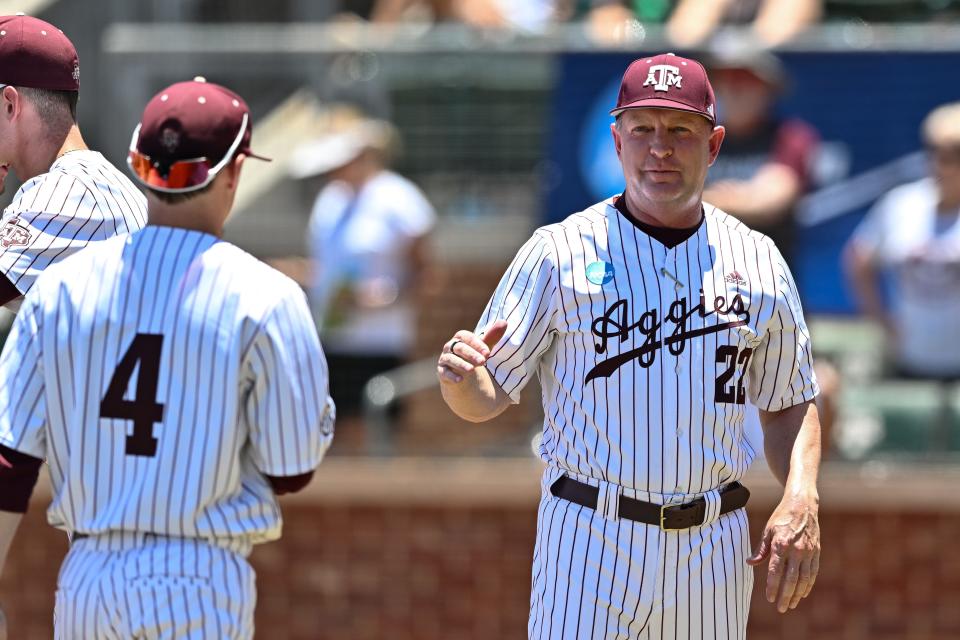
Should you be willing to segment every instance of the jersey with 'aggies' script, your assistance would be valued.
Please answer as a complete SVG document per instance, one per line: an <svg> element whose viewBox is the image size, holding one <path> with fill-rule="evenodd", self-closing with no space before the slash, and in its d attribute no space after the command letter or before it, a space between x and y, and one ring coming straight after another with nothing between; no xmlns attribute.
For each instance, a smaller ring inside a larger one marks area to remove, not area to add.
<svg viewBox="0 0 960 640"><path fill-rule="evenodd" d="M146 199L128 178L96 151L78 150L67 153L56 160L47 172L25 182L16 193L12 202L3 212L0 234L0 270L21 293L27 293L38 275L49 265L92 243L141 229L146 224ZM7 303L9 308L17 310L20 299Z"/></svg>
<svg viewBox="0 0 960 640"><path fill-rule="evenodd" d="M99 244L47 269L25 300L0 363L0 444L48 461L54 497L47 516L52 525L91 535L117 531L212 539L226 538L258 543L280 536L280 512L265 476L294 476L315 469L332 439L334 409L327 394L328 371L304 294L294 282L230 244L202 232L148 225L143 231Z"/></svg>
<svg viewBox="0 0 960 640"><path fill-rule="evenodd" d="M746 399L765 410L777 411L814 398L818 390L812 371L809 340L792 276L772 241L708 204L701 225L692 236L672 249L656 241L619 213L610 200L538 230L519 252L490 301L478 327L500 318L508 322L507 334L489 356L486 367L515 403L532 374L539 373L546 419L540 454L548 466L544 487L564 473L659 495L700 494L741 478L755 454L742 434Z"/></svg>

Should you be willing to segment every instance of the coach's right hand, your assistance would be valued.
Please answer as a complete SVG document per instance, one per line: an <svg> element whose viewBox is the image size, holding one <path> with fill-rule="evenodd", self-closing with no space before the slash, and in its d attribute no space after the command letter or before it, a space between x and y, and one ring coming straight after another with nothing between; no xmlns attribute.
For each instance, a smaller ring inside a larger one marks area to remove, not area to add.
<svg viewBox="0 0 960 640"><path fill-rule="evenodd" d="M481 422L491 419L506 409L511 403L510 398L484 367L492 349L504 336L508 325L505 320L495 320L479 335L466 330L460 330L445 344L438 361L437 368L443 398L453 412L463 419L473 422Z"/></svg>
<svg viewBox="0 0 960 640"><path fill-rule="evenodd" d="M438 362L438 375L442 383L460 383L464 377L484 365L493 347L498 343L505 333L508 326L506 320L495 320L479 335L467 330L460 330L444 346Z"/></svg>

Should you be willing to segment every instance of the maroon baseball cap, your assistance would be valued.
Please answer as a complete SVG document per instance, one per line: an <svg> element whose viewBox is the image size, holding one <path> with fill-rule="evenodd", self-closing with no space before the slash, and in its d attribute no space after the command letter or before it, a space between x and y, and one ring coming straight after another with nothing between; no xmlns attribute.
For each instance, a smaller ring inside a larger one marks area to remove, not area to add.
<svg viewBox="0 0 960 640"><path fill-rule="evenodd" d="M75 47L60 29L42 20L21 14L0 16L0 84L49 90L79 91L79 61Z"/></svg>
<svg viewBox="0 0 960 640"><path fill-rule="evenodd" d="M271 159L255 154L250 147L252 128L249 106L239 95L228 89L199 77L191 81L176 83L160 91L146 105L140 123L134 132L128 162L137 178L148 187L169 191L192 190L209 184L226 161L238 153L266 161Z"/></svg>
<svg viewBox="0 0 960 640"><path fill-rule="evenodd" d="M616 107L609 113L615 116L627 109L638 108L666 108L696 113L708 119L712 125L716 123L714 93L703 65L695 60L684 58L671 53L636 59L627 69L622 79Z"/></svg>

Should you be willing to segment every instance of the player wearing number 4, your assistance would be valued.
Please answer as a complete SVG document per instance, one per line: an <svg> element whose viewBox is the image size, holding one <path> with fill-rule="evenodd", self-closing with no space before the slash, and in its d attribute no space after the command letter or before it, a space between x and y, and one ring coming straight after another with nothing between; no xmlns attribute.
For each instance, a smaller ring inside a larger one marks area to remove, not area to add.
<svg viewBox="0 0 960 640"><path fill-rule="evenodd" d="M753 575L750 566L769 560L765 593L782 613L809 594L818 571L819 545L817 478L821 445L809 340L792 276L773 242L701 200L707 170L719 153L725 130L715 122L715 101L706 73L698 62L667 54L634 60L624 75L611 129L626 180L626 192L537 231L521 249L496 290L475 331L461 330L445 344L437 366L443 396L455 413L471 421L489 420L517 401L523 387L535 373L540 377L545 417L540 454L546 464L539 511L528 630L530 638L745 638ZM744 507L750 494L739 482L756 454L743 436L745 400L760 407L767 461L786 490L751 555Z"/></svg>
<svg viewBox="0 0 960 640"><path fill-rule="evenodd" d="M148 227L134 234L104 242L45 270L26 298L0 360L0 444L49 464L53 496L47 520L71 534L71 545L59 578L54 619L57 638L249 638L253 635L254 573L246 559L253 545L279 538L282 525L276 495L304 488L331 441L334 417L325 361L305 298L297 284L220 238L251 146L250 110L241 98L225 88L198 80L171 85L149 101L131 144L128 164L148 193ZM0 473L0 493L24 510L37 475ZM0 569L20 515L0 512Z"/></svg>

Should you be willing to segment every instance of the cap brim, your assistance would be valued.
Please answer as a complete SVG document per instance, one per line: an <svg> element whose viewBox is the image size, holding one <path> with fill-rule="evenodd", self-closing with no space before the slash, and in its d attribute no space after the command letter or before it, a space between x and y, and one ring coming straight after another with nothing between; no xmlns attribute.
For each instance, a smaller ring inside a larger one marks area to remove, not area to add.
<svg viewBox="0 0 960 640"><path fill-rule="evenodd" d="M366 146L359 137L348 132L342 132L328 135L306 143L295 149L288 163L289 175L295 179L302 179L325 174L345 166L360 156Z"/></svg>
<svg viewBox="0 0 960 640"><path fill-rule="evenodd" d="M649 108L657 108L688 112L700 115L712 123L716 122L715 118L702 111L683 103L671 100L659 98L646 98L614 109L610 111L610 116L616 116L628 109Z"/></svg>
<svg viewBox="0 0 960 640"><path fill-rule="evenodd" d="M250 149L244 149L239 152L242 153L247 157L256 159L267 162L272 162L273 159L268 157L257 154Z"/></svg>

